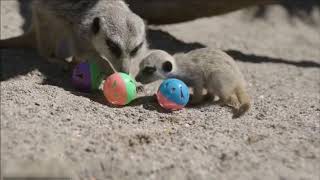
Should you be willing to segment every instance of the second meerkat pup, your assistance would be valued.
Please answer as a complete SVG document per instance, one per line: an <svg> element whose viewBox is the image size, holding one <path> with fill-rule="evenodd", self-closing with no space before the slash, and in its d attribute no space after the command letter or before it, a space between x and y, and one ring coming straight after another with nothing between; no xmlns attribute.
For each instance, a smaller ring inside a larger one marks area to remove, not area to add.
<svg viewBox="0 0 320 180"><path fill-rule="evenodd" d="M138 75L136 76L136 80L144 84L152 82L160 79L171 78L176 78L185 82L189 87L193 88L193 95L191 101L192 104L198 104L204 99L203 90L206 89L208 94L213 97L218 96L222 104L233 106L236 110L234 117L239 117L249 110L250 106L250 98L247 93L245 87L245 81L243 76L233 58L222 51L205 48L194 50L186 54L180 54L173 57L164 51L160 50L154 50L142 60L139 66L140 69Z"/></svg>

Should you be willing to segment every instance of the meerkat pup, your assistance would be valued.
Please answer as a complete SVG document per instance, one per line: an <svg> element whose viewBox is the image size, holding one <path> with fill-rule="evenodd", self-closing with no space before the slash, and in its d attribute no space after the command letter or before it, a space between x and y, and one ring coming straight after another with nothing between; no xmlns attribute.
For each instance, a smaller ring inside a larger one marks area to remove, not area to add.
<svg viewBox="0 0 320 180"><path fill-rule="evenodd" d="M27 47L36 48L40 54L48 60L54 62L62 62L61 59L71 59L77 63L89 59L94 59L107 66L110 62L117 71L129 73L131 60L140 54L146 49L146 34L144 21L130 10L126 4L121 0L38 0L32 2L32 24L29 32L19 37L4 40L0 40L0 48L21 47ZM108 62L105 62L107 58Z"/></svg>
<svg viewBox="0 0 320 180"><path fill-rule="evenodd" d="M239 117L249 110L250 106L250 99L246 91L244 78L233 58L222 51L206 48L195 50L185 54L180 54L173 57L164 51L160 50L153 50L142 60L139 66L139 72L135 79L143 84L149 83L160 79L171 78L176 78L184 81L187 85L193 89L193 95L190 103L197 104L201 102L204 98L203 90L206 90L211 97L218 96L222 104L234 107L236 111L233 117Z"/></svg>

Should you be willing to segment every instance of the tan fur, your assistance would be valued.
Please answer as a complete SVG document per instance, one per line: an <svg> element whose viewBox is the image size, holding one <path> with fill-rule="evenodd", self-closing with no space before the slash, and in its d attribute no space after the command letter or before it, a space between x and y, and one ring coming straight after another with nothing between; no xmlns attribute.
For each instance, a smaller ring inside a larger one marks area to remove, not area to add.
<svg viewBox="0 0 320 180"><path fill-rule="evenodd" d="M108 68L110 63L119 71L129 73L132 59L138 57L147 47L147 43L145 39L145 26L143 20L131 11L122 0L79 0L75 1L57 0L42 0L40 1L32 1L32 24L30 30L22 36L0 41L0 48L36 48L41 56L51 62L56 62L64 64L71 59L77 63L89 60L95 61L102 66ZM120 50L116 52L106 41L114 43ZM137 53L131 53L139 47Z"/></svg>
<svg viewBox="0 0 320 180"><path fill-rule="evenodd" d="M250 98L245 88L245 81L242 74L234 60L228 55L222 51L206 48L195 50L185 54L180 54L173 57L164 51L158 50L151 51L149 55L144 58L140 64L140 70L136 78L137 81L145 84L159 79L170 78L178 78L185 82L188 86L193 88L193 95L191 101L192 104L197 104L202 102L204 98L203 90L207 90L208 94L213 97L218 96L222 104L231 106L236 109L234 117L238 117L242 115L250 109Z"/></svg>

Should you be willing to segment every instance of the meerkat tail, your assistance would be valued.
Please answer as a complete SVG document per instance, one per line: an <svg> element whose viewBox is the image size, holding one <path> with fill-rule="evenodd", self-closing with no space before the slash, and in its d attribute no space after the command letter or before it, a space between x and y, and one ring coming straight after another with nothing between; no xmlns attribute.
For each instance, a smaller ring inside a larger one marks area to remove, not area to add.
<svg viewBox="0 0 320 180"><path fill-rule="evenodd" d="M0 40L0 49L7 48L36 48L36 42L35 35L33 31L31 31L21 36L16 37L3 40Z"/></svg>
<svg viewBox="0 0 320 180"><path fill-rule="evenodd" d="M240 106L236 114L235 113L235 117L239 117L241 116L250 109L251 104L250 103L250 98L246 92L243 87L237 87L235 90L236 95L240 103Z"/></svg>

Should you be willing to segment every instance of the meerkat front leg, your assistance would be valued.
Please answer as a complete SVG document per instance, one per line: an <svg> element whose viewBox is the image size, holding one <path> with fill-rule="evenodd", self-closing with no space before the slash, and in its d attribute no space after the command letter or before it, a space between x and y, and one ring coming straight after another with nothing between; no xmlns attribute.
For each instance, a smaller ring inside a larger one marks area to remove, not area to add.
<svg viewBox="0 0 320 180"><path fill-rule="evenodd" d="M190 104L195 105L196 105L202 102L203 100L203 86L200 84L193 87L193 95L191 97Z"/></svg>
<svg viewBox="0 0 320 180"><path fill-rule="evenodd" d="M36 41L39 53L42 57L44 57L48 59L51 57L54 52L54 51L53 47L50 47L50 39L48 36L48 31L49 29L46 21L42 22L42 18L40 14L38 13L37 9L34 9L33 14L33 18L34 26L36 34Z"/></svg>
<svg viewBox="0 0 320 180"><path fill-rule="evenodd" d="M53 34L48 33L50 30L50 25L47 23L50 23L49 18L44 17L46 16L40 16L43 14L38 13L37 10L34 10L33 18L35 31L36 31L36 36L38 51L41 56L45 58L48 62L61 64L64 68L68 68L68 63L65 61L56 57L57 40L53 40L57 38L59 38Z"/></svg>

